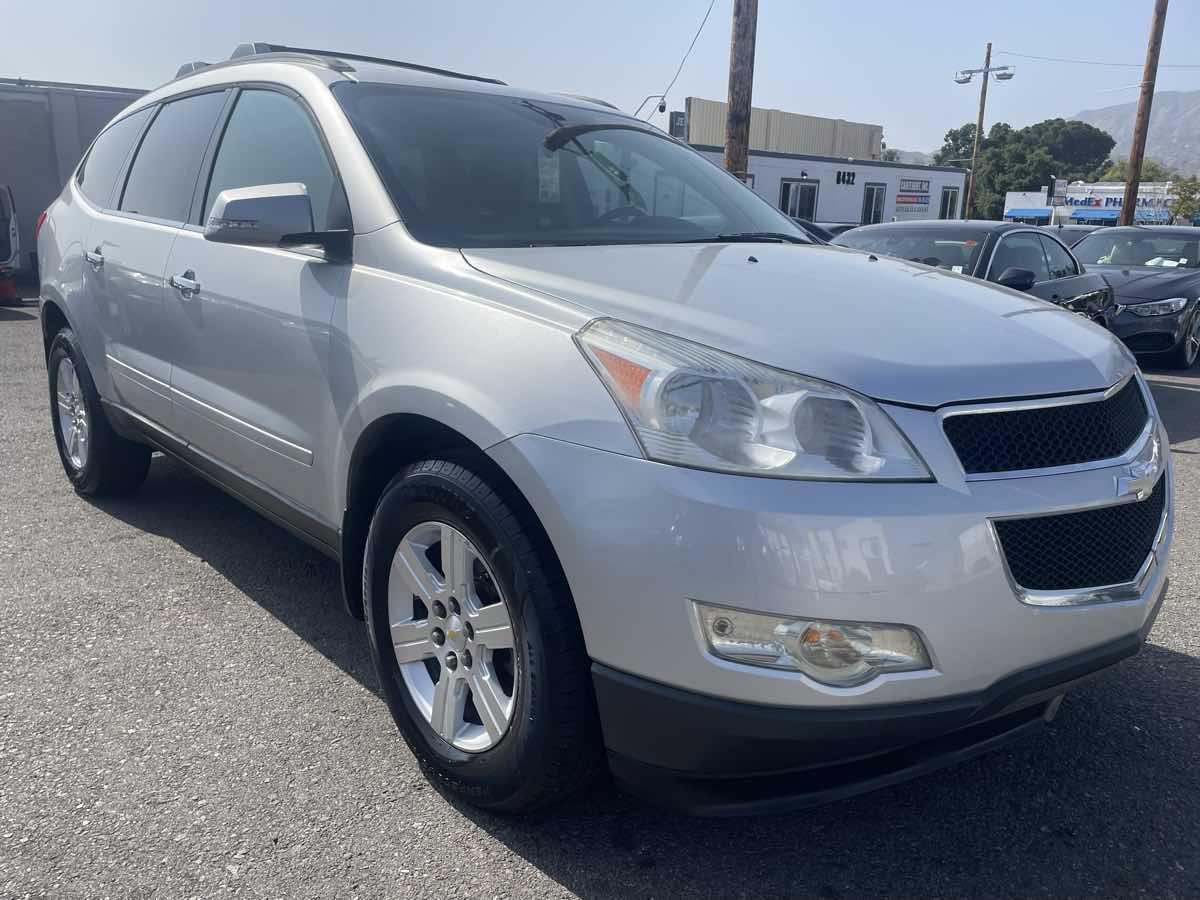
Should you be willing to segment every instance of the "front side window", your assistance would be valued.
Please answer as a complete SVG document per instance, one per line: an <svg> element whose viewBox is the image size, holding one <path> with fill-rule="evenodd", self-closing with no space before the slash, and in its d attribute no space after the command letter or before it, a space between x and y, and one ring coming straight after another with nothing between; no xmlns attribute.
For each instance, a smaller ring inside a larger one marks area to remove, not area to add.
<svg viewBox="0 0 1200 900"><path fill-rule="evenodd" d="M331 226L331 207L336 191L339 202L333 214L336 220L342 207L340 189L323 145L309 116L294 99L278 92L265 90L247 90L239 95L223 134L210 177L200 223L206 222L220 192L229 189L281 183L301 183L306 186L312 207L315 231L325 231L332 227L345 227L341 220Z"/></svg>
<svg viewBox="0 0 1200 900"><path fill-rule="evenodd" d="M1049 268L1049 278L1056 279L1070 277L1078 274L1078 270L1069 252L1055 239L1041 234L1040 239L1043 245Z"/></svg>
<svg viewBox="0 0 1200 900"><path fill-rule="evenodd" d="M837 237L834 242L839 245L947 269L959 273L973 274L980 253L987 236L986 232L976 229L923 228L890 223L884 225L850 230Z"/></svg>
<svg viewBox="0 0 1200 900"><path fill-rule="evenodd" d="M1005 235L999 240L991 262L987 277L989 281L997 282L1009 268L1016 268L1033 272L1036 284L1049 280L1050 276L1045 255L1039 235L1032 233L1021 232L1013 234Z"/></svg>
<svg viewBox="0 0 1200 900"><path fill-rule="evenodd" d="M202 160L225 98L225 91L216 91L187 97L164 104L143 138L132 164L119 207L123 211L180 223L187 220Z"/></svg>
<svg viewBox="0 0 1200 900"><path fill-rule="evenodd" d="M1200 236L1156 235L1138 231L1112 231L1102 230L1089 235L1073 246L1076 256L1083 264L1162 267L1200 267Z"/></svg>
<svg viewBox="0 0 1200 900"><path fill-rule="evenodd" d="M114 185L134 143L154 109L147 107L124 118L112 125L97 137L76 176L77 185L86 198L98 207L107 208L111 202Z"/></svg>
<svg viewBox="0 0 1200 900"><path fill-rule="evenodd" d="M485 247L676 242L714 240L719 235L772 232L809 242L797 227L751 191L694 151L628 117L563 103L538 101L474 91L434 90L409 86L345 81L333 89L412 235L425 243L450 247Z"/></svg>

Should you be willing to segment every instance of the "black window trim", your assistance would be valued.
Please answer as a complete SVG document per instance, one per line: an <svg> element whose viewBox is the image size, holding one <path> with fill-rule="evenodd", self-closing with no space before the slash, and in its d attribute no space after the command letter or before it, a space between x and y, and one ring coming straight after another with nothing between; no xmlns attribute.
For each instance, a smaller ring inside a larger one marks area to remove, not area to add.
<svg viewBox="0 0 1200 900"><path fill-rule="evenodd" d="M132 169L146 136L164 107L170 103L204 94L230 91L230 85L218 85L199 88L167 97L153 104L154 112L139 136L118 175L117 184L120 188L119 192L114 189L115 196L109 200L116 205L109 211L112 215L133 221L164 226L179 229L187 223L164 218L125 211L119 208L124 196ZM210 132L208 145L211 145L213 132ZM227 96L221 112L229 102ZM218 123L221 117L220 112L217 118Z"/></svg>
<svg viewBox="0 0 1200 900"><path fill-rule="evenodd" d="M75 185L77 192L86 204L92 209L110 214L119 212L114 208L113 199L118 184L123 184L130 160L136 148L140 146L141 141L157 114L157 104L147 104L115 119L96 135L79 161L71 178ZM150 114L132 141L121 164L118 168L109 195L103 205L99 205L84 193L81 180L87 163L97 142L117 125L148 110Z"/></svg>
<svg viewBox="0 0 1200 900"><path fill-rule="evenodd" d="M1013 235L1022 234L1032 234L1039 237L1043 233L1036 227L1030 226L1001 232L992 247L987 266L981 280L988 280L994 261L994 257L1002 241ZM1049 263L1045 256L1045 252L1042 248L1043 258L1046 262L1047 275L1049 273ZM1034 283L1043 284L1055 279L1048 279Z"/></svg>
<svg viewBox="0 0 1200 900"><path fill-rule="evenodd" d="M346 218L346 227L350 234L354 234L353 215L348 194L334 154L319 120L303 96L288 86L272 82L247 81L227 85L230 95L218 118L202 161L189 212L188 221L182 225L184 230L202 233L205 227L198 220L203 214L217 154L240 96L246 91L263 90L281 94L295 101L308 118L318 138L334 177L335 186L340 190ZM275 248L308 256L322 257L322 251L302 246Z"/></svg>
<svg viewBox="0 0 1200 900"><path fill-rule="evenodd" d="M1076 277L1086 272L1069 247L1055 235L1050 232L1042 232L1040 236L1044 239L1051 240L1058 244L1066 253L1073 263L1076 269L1075 274L1063 277ZM1047 254L1047 262L1049 270L1049 259ZM1051 278L1050 281L1060 280Z"/></svg>

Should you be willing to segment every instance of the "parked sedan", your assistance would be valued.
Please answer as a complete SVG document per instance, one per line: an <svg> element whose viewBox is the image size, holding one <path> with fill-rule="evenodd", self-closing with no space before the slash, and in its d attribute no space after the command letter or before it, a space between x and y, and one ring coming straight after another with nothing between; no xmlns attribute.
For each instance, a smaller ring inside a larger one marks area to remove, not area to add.
<svg viewBox="0 0 1200 900"><path fill-rule="evenodd" d="M1074 248L1076 255L1091 271L1102 274L1112 286L1116 298L1110 326L1135 354L1150 356L1153 361L1174 368L1191 368L1200 354L1200 228L1127 226L1103 229L1082 239Z"/></svg>
<svg viewBox="0 0 1200 900"><path fill-rule="evenodd" d="M1089 234L1105 226L1093 225L1067 224L1041 226L1052 233L1068 246L1072 247Z"/></svg>
<svg viewBox="0 0 1200 900"><path fill-rule="evenodd" d="M1056 237L1037 227L1017 223L965 220L922 221L885 223L857 228L836 237L833 244L888 256L897 257L1003 285L1055 303L1106 325L1111 314L1112 293L1103 276L1086 272L1069 248Z"/></svg>

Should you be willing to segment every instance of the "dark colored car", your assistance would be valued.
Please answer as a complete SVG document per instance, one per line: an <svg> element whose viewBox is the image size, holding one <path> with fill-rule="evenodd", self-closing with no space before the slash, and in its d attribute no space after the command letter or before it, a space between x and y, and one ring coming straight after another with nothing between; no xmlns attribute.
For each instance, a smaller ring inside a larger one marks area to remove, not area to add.
<svg viewBox="0 0 1200 900"><path fill-rule="evenodd" d="M1107 227L1082 239L1074 248L1075 255L1090 271L1101 274L1110 282L1115 296L1114 314L1109 324L1114 333L1136 354L1149 356L1154 362L1174 368L1191 368L1200 354L1200 230L1194 227L1142 226Z"/></svg>
<svg viewBox="0 0 1200 900"><path fill-rule="evenodd" d="M1105 226L1070 224L1041 226L1046 230L1053 234L1069 247L1073 246L1089 234Z"/></svg>
<svg viewBox="0 0 1200 900"><path fill-rule="evenodd" d="M920 221L884 223L856 228L833 239L836 245L904 259L948 270L1022 291L1064 307L1107 326L1113 305L1112 291L1102 275L1086 272L1067 245L1044 229L1019 223L967 220L925 220Z"/></svg>
<svg viewBox="0 0 1200 900"><path fill-rule="evenodd" d="M810 236L820 243L831 243L834 237L833 233L822 226L815 223L809 220L798 217L792 217L792 220L803 229Z"/></svg>

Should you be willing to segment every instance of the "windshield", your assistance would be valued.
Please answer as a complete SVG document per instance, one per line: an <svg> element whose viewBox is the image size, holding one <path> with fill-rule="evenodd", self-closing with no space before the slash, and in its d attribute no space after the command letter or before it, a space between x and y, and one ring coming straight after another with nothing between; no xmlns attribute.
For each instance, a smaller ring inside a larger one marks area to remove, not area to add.
<svg viewBox="0 0 1200 900"><path fill-rule="evenodd" d="M950 230L944 228L882 227L855 228L836 237L834 244L905 259L958 272L972 273L986 236L986 231L976 229Z"/></svg>
<svg viewBox="0 0 1200 900"><path fill-rule="evenodd" d="M1091 234L1073 246L1073 251L1079 260L1086 265L1140 266L1200 268L1200 232L1195 236L1160 235L1150 234L1141 231L1129 232L1099 231Z"/></svg>
<svg viewBox="0 0 1200 900"><path fill-rule="evenodd" d="M388 84L343 82L333 88L410 232L424 243L455 248L679 242L713 240L748 234L776 234L775 239L809 243L803 231L745 186L690 149L628 117L570 105L470 91L449 91Z"/></svg>

